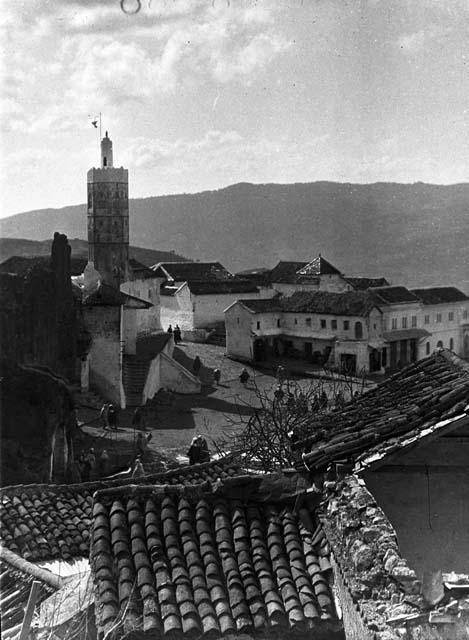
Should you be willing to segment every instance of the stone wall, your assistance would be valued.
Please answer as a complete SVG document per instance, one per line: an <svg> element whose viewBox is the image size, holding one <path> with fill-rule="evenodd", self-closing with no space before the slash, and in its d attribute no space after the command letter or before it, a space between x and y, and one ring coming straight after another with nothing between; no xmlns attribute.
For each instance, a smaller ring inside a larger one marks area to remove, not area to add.
<svg viewBox="0 0 469 640"><path fill-rule="evenodd" d="M68 462L72 452L72 436L75 425L75 416L72 396L63 380L55 376L52 372L31 367L24 367L3 358L0 362L1 373L0 382L0 398L1 481L3 485L22 483L61 481L66 479Z"/></svg>
<svg viewBox="0 0 469 640"><path fill-rule="evenodd" d="M53 242L50 269L35 266L23 277L12 274L0 274L0 352L2 356L26 364L45 366L70 380L74 378L75 372L78 332L77 310L73 299L70 275L70 249L66 236L56 233Z"/></svg>

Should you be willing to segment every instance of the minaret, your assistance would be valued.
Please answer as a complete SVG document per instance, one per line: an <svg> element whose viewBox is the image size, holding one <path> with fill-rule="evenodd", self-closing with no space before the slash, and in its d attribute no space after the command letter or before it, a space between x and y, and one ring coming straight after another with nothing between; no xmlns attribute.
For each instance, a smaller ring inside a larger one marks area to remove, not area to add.
<svg viewBox="0 0 469 640"><path fill-rule="evenodd" d="M129 217L128 194L128 171L122 167L118 168L113 167L113 159L112 144L107 131L101 142L101 169L92 168L87 173L88 193L88 261L99 273L101 281L113 286L119 290L121 282L129 280Z"/></svg>

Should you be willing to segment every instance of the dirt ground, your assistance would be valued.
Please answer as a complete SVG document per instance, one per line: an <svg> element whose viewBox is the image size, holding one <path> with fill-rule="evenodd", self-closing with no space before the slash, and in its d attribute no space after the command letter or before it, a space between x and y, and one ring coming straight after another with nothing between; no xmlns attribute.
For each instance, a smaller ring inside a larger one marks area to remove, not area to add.
<svg viewBox="0 0 469 640"><path fill-rule="evenodd" d="M208 344L184 343L179 346L191 359L198 355L206 368L217 368L222 372L219 386L204 385L202 393L190 395L175 394L173 404L150 404L145 407L143 429L152 435L144 461L155 470L166 468L175 463L187 462L187 451L194 435L203 434L211 445L211 453L215 450L213 442L242 429L243 423L252 414L252 406L257 404L256 390L271 393L278 382L272 372L257 371L246 365L251 377L246 387L238 380L244 365L224 356L224 347ZM94 445L98 452L105 448L116 456L122 467L136 455L136 434L131 426L133 409L119 411L118 420L118 431L104 433L99 421L83 427L84 438L83 449ZM78 412L80 422L88 423L99 415L96 410L81 408ZM306 387L315 382L307 378L296 380ZM326 391L333 389L331 384L326 386Z"/></svg>

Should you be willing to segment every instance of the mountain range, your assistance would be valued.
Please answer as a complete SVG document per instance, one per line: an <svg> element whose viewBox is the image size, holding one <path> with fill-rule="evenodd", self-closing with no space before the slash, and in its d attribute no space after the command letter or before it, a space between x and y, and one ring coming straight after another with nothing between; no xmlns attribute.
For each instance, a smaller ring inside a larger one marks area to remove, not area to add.
<svg viewBox="0 0 469 640"><path fill-rule="evenodd" d="M320 253L347 275L383 276L393 283L414 286L452 284L469 293L469 183L449 185L383 183L361 184L314 182L291 184L260 184L240 183L216 191L131 199L130 204L131 244L148 249L163 248L194 259L222 262L231 271L259 267L272 267L280 260L308 261ZM72 238L86 238L86 205L82 204L55 209L44 209L22 213L0 220L0 235L4 238L48 239L58 230Z"/></svg>

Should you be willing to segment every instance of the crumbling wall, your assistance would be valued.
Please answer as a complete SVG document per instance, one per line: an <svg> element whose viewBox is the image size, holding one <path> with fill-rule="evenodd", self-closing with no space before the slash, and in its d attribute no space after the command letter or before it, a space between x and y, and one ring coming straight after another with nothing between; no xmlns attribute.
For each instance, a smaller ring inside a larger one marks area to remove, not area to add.
<svg viewBox="0 0 469 640"><path fill-rule="evenodd" d="M37 368L21 366L10 360L2 359L0 363L0 399L1 481L3 485L22 483L61 481L66 479L68 463L72 452L72 437L75 426L75 415L73 399L64 381L49 371Z"/></svg>
<svg viewBox="0 0 469 640"><path fill-rule="evenodd" d="M70 380L74 378L78 331L77 324L77 312L72 292L72 285L70 277L70 248L66 236L56 233L53 242L50 269L35 265L24 277L13 274L0 274L0 351L2 356L26 364L45 366Z"/></svg>

